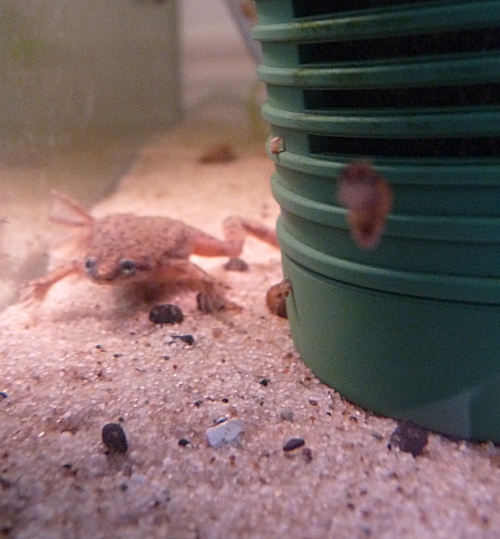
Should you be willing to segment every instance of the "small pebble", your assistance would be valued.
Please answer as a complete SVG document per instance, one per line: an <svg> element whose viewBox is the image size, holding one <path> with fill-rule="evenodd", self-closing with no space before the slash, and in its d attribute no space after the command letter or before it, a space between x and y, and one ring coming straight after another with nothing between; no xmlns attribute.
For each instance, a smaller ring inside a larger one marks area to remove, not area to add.
<svg viewBox="0 0 500 539"><path fill-rule="evenodd" d="M283 281L270 287L266 294L266 302L270 312L282 318L288 318L286 304L286 300L290 293L292 288L291 281L288 279L284 279Z"/></svg>
<svg viewBox="0 0 500 539"><path fill-rule="evenodd" d="M281 410L280 415L280 419L284 420L285 421L293 421L294 417L294 414L292 409L290 408L285 408Z"/></svg>
<svg viewBox="0 0 500 539"><path fill-rule="evenodd" d="M301 438L290 438L283 446L283 451L287 452L290 451L294 450L301 447L305 444L305 440Z"/></svg>
<svg viewBox="0 0 500 539"><path fill-rule="evenodd" d="M195 340L193 336L189 334L185 334L181 335L176 335L172 337L179 339L185 343L190 346L194 343L194 339Z"/></svg>
<svg viewBox="0 0 500 539"><path fill-rule="evenodd" d="M9 480L1 476L0 477L0 488L4 490L5 490L9 489L12 485L12 482Z"/></svg>
<svg viewBox="0 0 500 539"><path fill-rule="evenodd" d="M233 258L231 258L225 263L223 267L228 271L240 272L244 272L248 271L249 267L247 263L242 259L237 257Z"/></svg>
<svg viewBox="0 0 500 539"><path fill-rule="evenodd" d="M206 437L208 444L212 447L217 448L225 444L235 441L244 430L244 422L240 419L231 419L217 425L206 430Z"/></svg>
<svg viewBox="0 0 500 539"><path fill-rule="evenodd" d="M397 447L402 451L411 453L415 457L421 455L428 440L428 431L425 430L419 427L410 421L405 421L399 424L390 437L388 448Z"/></svg>
<svg viewBox="0 0 500 539"><path fill-rule="evenodd" d="M0 399L4 399L8 398L8 394L2 391L0 391Z"/></svg>
<svg viewBox="0 0 500 539"><path fill-rule="evenodd" d="M270 380L266 378L259 380L259 384L265 387L269 384Z"/></svg>
<svg viewBox="0 0 500 539"><path fill-rule="evenodd" d="M127 439L124 431L120 424L116 423L109 423L103 426L102 433L102 440L105 446L112 452L125 453L127 452L128 446Z"/></svg>
<svg viewBox="0 0 500 539"><path fill-rule="evenodd" d="M302 449L302 454L306 463L308 463L312 462L313 458L311 449L307 447L306 447Z"/></svg>
<svg viewBox="0 0 500 539"><path fill-rule="evenodd" d="M131 475L130 480L131 482L136 484L138 485L142 485L146 484L147 480L147 478L144 474L140 474L140 473L135 472Z"/></svg>
<svg viewBox="0 0 500 539"><path fill-rule="evenodd" d="M185 319L181 310L177 305L169 304L160 304L153 307L149 314L149 320L155 324L173 324L180 323Z"/></svg>
<svg viewBox="0 0 500 539"><path fill-rule="evenodd" d="M180 438L178 442L178 445L184 447L191 443L190 442L189 440L185 438Z"/></svg>

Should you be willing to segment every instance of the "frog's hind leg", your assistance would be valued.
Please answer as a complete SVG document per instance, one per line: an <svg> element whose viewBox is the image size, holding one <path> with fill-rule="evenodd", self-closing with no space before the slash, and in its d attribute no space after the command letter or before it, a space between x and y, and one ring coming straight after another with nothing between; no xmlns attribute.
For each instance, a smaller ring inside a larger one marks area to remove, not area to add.
<svg viewBox="0 0 500 539"><path fill-rule="evenodd" d="M57 223L74 227L80 227L87 228L91 227L95 220L80 204L63 193L54 190L51 191L51 195L55 202L61 203L56 209L55 205L49 220Z"/></svg>
<svg viewBox="0 0 500 539"><path fill-rule="evenodd" d="M275 247L279 247L276 234L274 230L256 221L233 216L224 219L223 228L224 240L220 240L201 231L193 229L193 254L210 257L225 256L232 258L237 257L241 254L247 233Z"/></svg>
<svg viewBox="0 0 500 539"><path fill-rule="evenodd" d="M73 231L55 243L51 246L53 250L62 250L66 253L64 258L77 258L86 250L90 242L95 220L79 203L62 193L52 190L51 195L54 201L52 212L49 218L52 222L68 227L72 227Z"/></svg>
<svg viewBox="0 0 500 539"><path fill-rule="evenodd" d="M220 311L224 309L230 309L237 308L236 304L226 299L222 291L222 286L210 275L201 268L189 260L181 259L173 259L157 270L155 277L156 281L160 284L180 284L194 291L199 292L197 300L198 304L198 309L206 313L211 313Z"/></svg>
<svg viewBox="0 0 500 539"><path fill-rule="evenodd" d="M225 219L223 226L224 237L228 240L239 241L242 245L247 234L248 234L274 247L279 248L276 232L273 228L268 227L257 221L245 218L231 216Z"/></svg>

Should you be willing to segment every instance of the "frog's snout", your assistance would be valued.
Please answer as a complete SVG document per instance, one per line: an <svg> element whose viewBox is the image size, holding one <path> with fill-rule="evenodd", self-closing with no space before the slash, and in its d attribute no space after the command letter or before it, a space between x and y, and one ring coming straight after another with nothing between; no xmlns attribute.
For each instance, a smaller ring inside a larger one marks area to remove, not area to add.
<svg viewBox="0 0 500 539"><path fill-rule="evenodd" d="M115 272L110 273L106 271L102 271L94 257L88 257L85 261L85 273L90 277L97 283L111 281L115 276Z"/></svg>
<svg viewBox="0 0 500 539"><path fill-rule="evenodd" d="M138 268L135 262L129 259L120 259L116 264L111 267L103 267L97 263L96 257L88 257L85 261L85 271L87 275L97 282L110 282L120 278L130 279L135 277Z"/></svg>

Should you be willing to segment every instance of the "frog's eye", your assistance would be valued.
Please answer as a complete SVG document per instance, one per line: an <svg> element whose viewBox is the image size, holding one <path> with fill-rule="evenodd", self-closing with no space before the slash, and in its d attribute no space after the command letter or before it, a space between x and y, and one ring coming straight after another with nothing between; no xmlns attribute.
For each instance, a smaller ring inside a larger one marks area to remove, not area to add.
<svg viewBox="0 0 500 539"><path fill-rule="evenodd" d="M119 267L122 274L129 276L134 274L136 270L136 265L134 261L129 259L121 259L119 263Z"/></svg>
<svg viewBox="0 0 500 539"><path fill-rule="evenodd" d="M96 267L96 260L94 257L90 257L86 259L85 264L85 269L87 273L92 274L94 271Z"/></svg>

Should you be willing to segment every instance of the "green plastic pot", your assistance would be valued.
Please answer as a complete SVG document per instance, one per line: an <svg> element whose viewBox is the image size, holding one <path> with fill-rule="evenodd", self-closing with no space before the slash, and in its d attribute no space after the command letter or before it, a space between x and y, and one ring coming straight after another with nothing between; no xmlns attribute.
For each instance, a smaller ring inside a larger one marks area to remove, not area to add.
<svg viewBox="0 0 500 539"><path fill-rule="evenodd" d="M356 403L383 415L412 420L421 426L455 436L500 442L500 161L500 5L497 1L404 3L390 0L349 2L257 0L259 22L253 33L262 43L263 59L258 76L267 83L268 98L262 114L272 124L272 136L282 138L284 151L270 155L277 165L272 180L273 193L282 210L278 225L284 273L293 283L287 306L292 336L304 361L319 378ZM347 163L366 158L386 177L394 192L394 207L377 250L360 250L351 239L344 209L336 204L336 180Z"/></svg>

